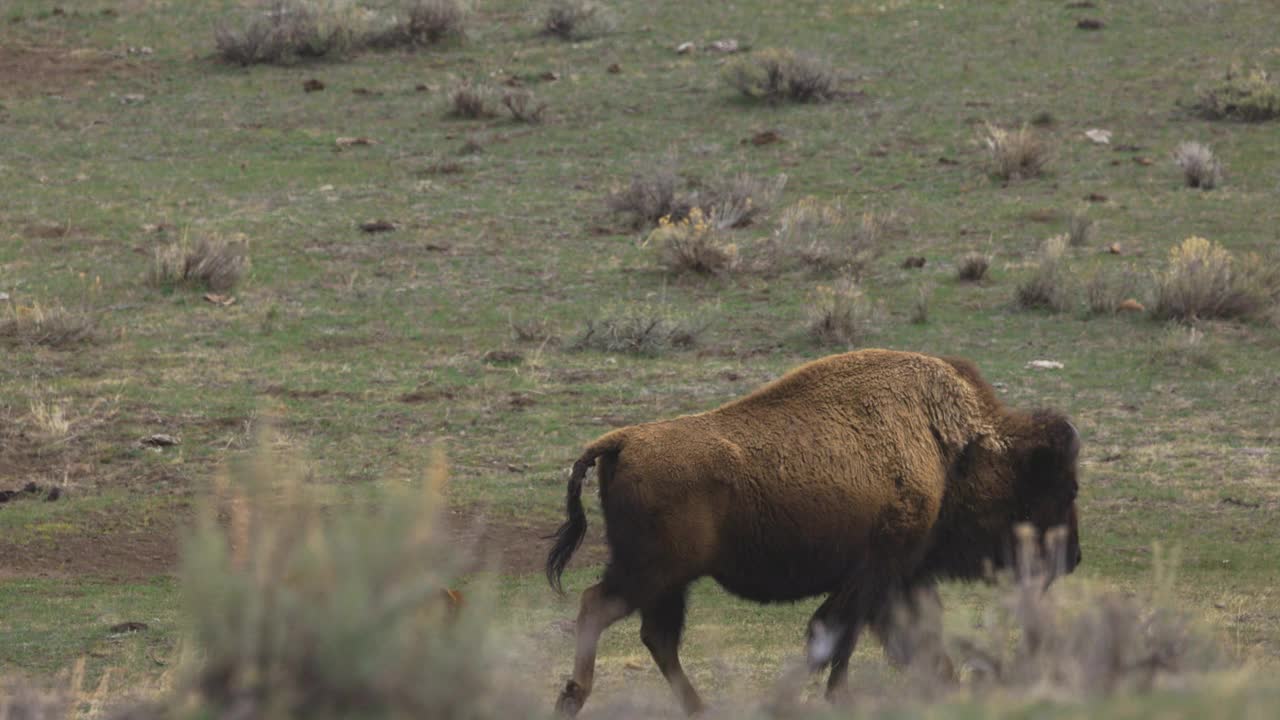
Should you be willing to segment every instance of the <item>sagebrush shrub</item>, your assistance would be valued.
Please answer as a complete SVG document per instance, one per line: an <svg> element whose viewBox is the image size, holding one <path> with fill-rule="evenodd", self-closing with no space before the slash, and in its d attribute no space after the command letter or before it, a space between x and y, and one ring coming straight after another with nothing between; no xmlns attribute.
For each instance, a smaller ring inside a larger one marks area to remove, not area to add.
<svg viewBox="0 0 1280 720"><path fill-rule="evenodd" d="M480 119L494 116L495 112L492 107L492 91L485 87L479 87L468 84L463 84L454 89L449 96L448 105L446 114L451 117L463 119Z"/></svg>
<svg viewBox="0 0 1280 720"><path fill-rule="evenodd" d="M1125 301L1134 298L1139 288L1139 275L1130 268L1104 270L1094 274L1085 284L1085 292L1088 314L1093 315L1113 315L1118 313Z"/></svg>
<svg viewBox="0 0 1280 720"><path fill-rule="evenodd" d="M660 218L658 227L652 231L646 239L645 244L656 252L659 262L665 269L678 273L690 273L706 275L723 274L734 270L738 264L738 250L736 244L726 240L722 229L699 208L695 206L684 219L673 220L669 217Z"/></svg>
<svg viewBox="0 0 1280 720"><path fill-rule="evenodd" d="M256 64L291 64L302 60L341 57L352 49L356 41L356 33L349 23L349 18L334 12L323 12L317 9L314 2L306 0L274 0L263 10L256 11L238 28L225 23L215 30L215 41L219 57L224 61L246 66Z"/></svg>
<svg viewBox="0 0 1280 720"><path fill-rule="evenodd" d="M30 306L6 304L0 316L0 342L11 345L33 345L59 349L66 349L94 342L98 337L98 316L85 309L70 309L61 305L45 306L35 303Z"/></svg>
<svg viewBox="0 0 1280 720"><path fill-rule="evenodd" d="M1217 186L1221 179L1221 164L1209 147L1197 142L1184 142L1177 147L1173 156L1175 162L1183 172L1184 182L1188 187L1208 190Z"/></svg>
<svg viewBox="0 0 1280 720"><path fill-rule="evenodd" d="M617 352L649 356L659 355L674 350L685 349L695 346L706 327L706 322L690 315L677 312L666 306L646 303L640 303L605 309L600 317L588 318L571 345L574 349L590 349L605 352Z"/></svg>
<svg viewBox="0 0 1280 720"><path fill-rule="evenodd" d="M202 238L193 246L184 240L155 248L148 282L159 287L174 287L181 286L198 287L217 292L229 290L239 283L251 266L246 243L218 238Z"/></svg>
<svg viewBox="0 0 1280 720"><path fill-rule="evenodd" d="M1062 312L1070 306L1070 279L1067 271L1066 260L1067 236L1060 235L1047 239L1040 250L1038 261L1030 276L1017 286L1015 297L1018 306L1024 309L1045 309L1055 312Z"/></svg>
<svg viewBox="0 0 1280 720"><path fill-rule="evenodd" d="M1241 266L1227 249L1204 238L1192 236L1171 249L1165 269L1156 276L1155 299L1151 312L1155 318L1181 320L1249 318L1264 313L1280 299L1280 272L1273 259L1252 258Z"/></svg>
<svg viewBox="0 0 1280 720"><path fill-rule="evenodd" d="M1074 213L1069 217L1068 228L1068 232L1069 244L1073 247L1083 247L1088 245L1093 236L1096 225L1093 219L1082 213Z"/></svg>
<svg viewBox="0 0 1280 720"><path fill-rule="evenodd" d="M515 121L528 124L539 124L543 121L543 117L547 107L545 103L538 101L530 92L521 90L504 93L502 102Z"/></svg>
<svg viewBox="0 0 1280 720"><path fill-rule="evenodd" d="M723 75L725 82L745 96L772 102L789 101L802 103L827 101L836 97L838 80L834 69L825 61L810 55L783 49L770 48L736 58L726 65Z"/></svg>
<svg viewBox="0 0 1280 720"><path fill-rule="evenodd" d="M616 16L610 8L594 0L553 0L547 7L542 22L542 33L565 40L579 41L610 33L616 29L617 23Z"/></svg>
<svg viewBox="0 0 1280 720"><path fill-rule="evenodd" d="M815 289L809 305L809 334L820 345L851 347L857 346L872 332L877 314L875 307L856 282L850 279L843 279L831 285L822 285Z"/></svg>
<svg viewBox="0 0 1280 720"><path fill-rule="evenodd" d="M957 278L962 281L976 283L984 280L991 264L991 256L978 252L969 252L960 259L957 268Z"/></svg>
<svg viewBox="0 0 1280 720"><path fill-rule="evenodd" d="M827 203L813 198L806 198L783 210L777 227L766 245L766 257L770 269L784 269L796 265L820 272L841 271L860 278L874 259L883 253L885 238L894 221L893 213L866 212L860 213L849 212L839 201Z"/></svg>
<svg viewBox="0 0 1280 720"><path fill-rule="evenodd" d="M693 206L690 198L680 190L681 181L671 163L663 162L643 171L635 173L626 187L609 195L606 200L606 205L612 212L629 217L634 227L639 228L657 224L663 216L673 221L685 218Z"/></svg>
<svg viewBox="0 0 1280 720"><path fill-rule="evenodd" d="M410 47L435 45L447 40L465 37L466 13L457 0L411 0L397 15L394 23L389 27L369 35L365 43L376 48Z"/></svg>
<svg viewBox="0 0 1280 720"><path fill-rule="evenodd" d="M761 178L745 173L739 173L732 176L719 178L713 181L708 189L697 194L693 201L703 210L703 215L718 227L724 229L745 227L751 224L761 216L769 211L786 186L787 177L784 173L771 178Z"/></svg>
<svg viewBox="0 0 1280 720"><path fill-rule="evenodd" d="M1280 84L1273 80L1264 68L1258 67L1244 68L1239 65L1232 65L1222 80L1201 90L1197 105L1200 114L1209 119L1226 119L1250 122L1262 122L1280 118Z"/></svg>
<svg viewBox="0 0 1280 720"><path fill-rule="evenodd" d="M1008 181L1032 178L1041 175L1050 159L1050 148L1046 141L1035 131L1025 125L1016 130L1007 130L988 123L981 138L988 150L989 172L998 179Z"/></svg>

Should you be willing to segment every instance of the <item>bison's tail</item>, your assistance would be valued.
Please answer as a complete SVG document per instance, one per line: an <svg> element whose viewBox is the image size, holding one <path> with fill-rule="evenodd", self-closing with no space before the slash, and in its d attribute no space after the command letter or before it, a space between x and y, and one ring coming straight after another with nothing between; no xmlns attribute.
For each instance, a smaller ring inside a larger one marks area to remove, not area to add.
<svg viewBox="0 0 1280 720"><path fill-rule="evenodd" d="M593 466L599 456L612 452L617 452L620 448L616 442L601 442L591 446L573 465L567 488L566 503L567 519L550 538L554 538L555 542L547 557L545 571L549 583L554 590L563 594L560 578L572 556L581 544L587 530L587 518L581 501L582 483L588 469Z"/></svg>

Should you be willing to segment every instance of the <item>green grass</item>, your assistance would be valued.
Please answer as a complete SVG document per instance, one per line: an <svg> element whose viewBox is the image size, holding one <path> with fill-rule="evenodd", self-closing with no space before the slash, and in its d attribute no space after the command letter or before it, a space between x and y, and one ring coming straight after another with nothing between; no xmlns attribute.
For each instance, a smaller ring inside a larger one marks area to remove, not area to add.
<svg viewBox="0 0 1280 720"><path fill-rule="evenodd" d="M1091 192L1107 196L1088 210L1098 224L1093 246L1069 250L1067 264L1080 277L1113 263L1154 271L1182 238L1200 234L1240 254L1274 248L1275 126L1206 122L1179 110L1236 58L1274 63L1273 7L1245 1L1209 14L1197 0L1148 0L1104 6L1102 32L1076 31L1076 11L1038 0L740 3L728 17L721 6L666 2L625 5L617 33L575 44L539 37L523 2L480 2L464 44L412 53L363 53L344 63L238 69L213 62L213 27L236 3L80 2L60 16L34 0L15 0L5 10L0 48L54 48L67 63L91 51L121 54L92 77L45 67L0 82L0 288L18 304L87 304L101 314L101 340L78 350L8 347L0 367L0 416L21 431L32 399L67 398L73 423L67 443L21 437L0 447L2 487L33 479L67 485L70 502L0 506L3 543L50 552L48 538L91 537L106 516L139 533L157 513L179 529L217 466L248 449L254 429L270 421L306 460L310 480L342 489L419 476L437 442L450 452L452 504L530 523L529 544L558 522L566 468L581 444L613 426L709 409L823 352L803 333L812 276L670 278L603 203L607 192L670 151L693 183L739 172L789 176L780 208L810 194L860 210L898 211L906 221L862 285L886 313L869 345L969 356L1017 407L1054 406L1069 414L1083 433L1082 575L1092 581L1132 589L1150 573L1152 543L1182 547L1178 601L1218 623L1247 652L1273 663L1280 654L1279 536L1271 521L1279 504L1275 360L1280 330L1260 323L1204 326L1218 369L1167 367L1148 360L1165 327L1136 316L1099 319L1016 311L1012 295L1039 246ZM44 674L100 646L103 609L132 596L157 620L145 636L171 649L177 629L170 581L7 578L0 563L5 668ZM730 600L709 586L695 593L689 657L721 655L753 688L766 685L780 658L797 651L809 606L760 607ZM722 81L718 54L675 55L677 41L707 42L729 34L754 47L787 47L828 57L856 95L824 105L745 103ZM568 351L567 342L606 306L655 301L711 319L699 350L647 358ZM253 267L228 308L203 302L200 292L147 287L152 248L177 237L246 236ZM984 120L1013 128L1047 110L1055 154L1045 178L1002 185L988 178L977 136ZM543 125L444 119L448 91L462 80L497 82L514 75L549 106ZM1211 142L1230 174L1214 193L1187 193L1168 153L1188 138ZM630 625L607 635L605 688L638 673L659 684ZM574 603L552 600L535 576L505 580L520 597L512 622L572 617ZM519 343L510 337L508 319L545 319L565 343ZM986 283L956 283L955 262L974 248L994 255ZM771 232L777 209L764 222L731 233L745 258ZM112 651L99 665L124 664L133 678L159 674L151 659ZM919 282L934 284L928 324L908 322ZM135 443L155 431L181 435L182 445L156 453ZM356 224L381 217L401 225L393 233L363 234ZM519 350L522 363L486 364L485 351ZM1093 145L1082 136L1092 126L1113 130L1112 146ZM741 141L772 127L784 141L758 147ZM862 649L858 672L879 673L878 652ZM554 645L556 674L569 666L568 639ZM1063 371L1026 370L1031 359L1061 360ZM334 140L357 135L378 144L339 149ZM906 255L927 256L923 271L899 269ZM69 226L56 238L32 229L50 221ZM429 172L440 161L459 160L461 173ZM719 671L704 663L693 678L706 686ZM327 83L324 92L301 91L311 76ZM1029 215L1045 209L1061 220L1045 225ZM471 139L483 149L458 155Z"/></svg>

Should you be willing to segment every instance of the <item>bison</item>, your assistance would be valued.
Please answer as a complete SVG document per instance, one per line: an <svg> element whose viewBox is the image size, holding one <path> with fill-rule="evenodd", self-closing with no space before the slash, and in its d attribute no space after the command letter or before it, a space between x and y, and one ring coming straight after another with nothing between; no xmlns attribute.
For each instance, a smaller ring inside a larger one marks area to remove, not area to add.
<svg viewBox="0 0 1280 720"><path fill-rule="evenodd" d="M823 358L799 367L748 395L712 411L617 429L592 442L573 466L567 489L567 521L557 530L546 564L547 580L559 592L560 577L587 530L580 490L587 470L596 465L610 559L599 582L582 593L573 674L559 695L557 710L574 716L591 692L598 638L607 627L637 610L642 614L641 638L687 713L703 707L678 658L689 584L708 575L731 593L758 602L780 602L827 595L809 621L807 657L813 671L829 665L828 696L845 689L848 663L861 630L868 626L878 635L891 661L909 660L890 635L892 607L920 610L917 600L936 601L935 582L945 579L976 579L1010 563L1015 527L1028 522L1041 532L1064 526L1066 544L1059 570L1069 572L1081 561L1076 512L1078 432L1063 415L1046 409L1027 414L1006 408L974 366L965 360L886 350L863 350Z"/></svg>

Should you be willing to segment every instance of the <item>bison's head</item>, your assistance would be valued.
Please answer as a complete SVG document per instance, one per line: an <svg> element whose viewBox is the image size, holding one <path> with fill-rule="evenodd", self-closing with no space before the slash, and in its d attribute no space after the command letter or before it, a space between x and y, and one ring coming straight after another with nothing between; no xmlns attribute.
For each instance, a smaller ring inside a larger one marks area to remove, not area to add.
<svg viewBox="0 0 1280 720"><path fill-rule="evenodd" d="M1076 498L1078 489L1077 462L1081 441L1076 428L1063 416L1050 412L1041 412L1032 416L1025 433L1020 433L1010 451L1016 475L1014 486L1016 513L1015 523L1030 525L1036 539L1037 548L1047 564L1051 577L1072 572L1082 560L1079 540Z"/></svg>

